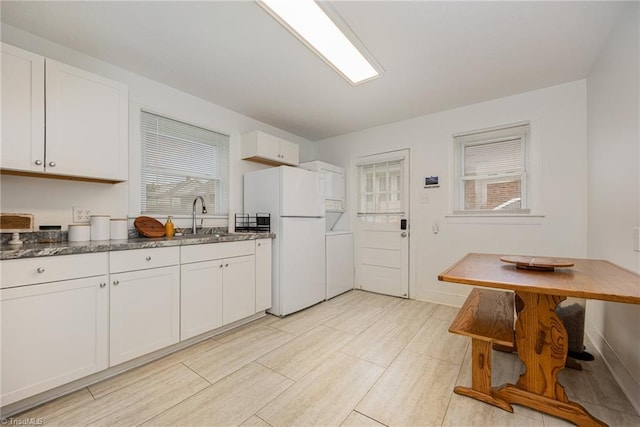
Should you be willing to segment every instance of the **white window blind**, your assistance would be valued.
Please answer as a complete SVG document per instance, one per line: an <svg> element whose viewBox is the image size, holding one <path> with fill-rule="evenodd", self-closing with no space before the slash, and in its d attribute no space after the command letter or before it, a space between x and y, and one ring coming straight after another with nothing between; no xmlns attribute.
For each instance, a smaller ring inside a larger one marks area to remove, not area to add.
<svg viewBox="0 0 640 427"><path fill-rule="evenodd" d="M142 163L141 192L141 212L148 214L156 214L191 215L194 197L201 196L205 199L209 213L215 215L228 215L228 178L229 136L151 113L142 111L141 116Z"/></svg>
<svg viewBox="0 0 640 427"><path fill-rule="evenodd" d="M458 162L457 211L465 213L498 213L502 212L521 213L528 213L529 209L527 185L527 145L530 125L526 124L487 131L477 132L454 136L454 140L458 146Z"/></svg>

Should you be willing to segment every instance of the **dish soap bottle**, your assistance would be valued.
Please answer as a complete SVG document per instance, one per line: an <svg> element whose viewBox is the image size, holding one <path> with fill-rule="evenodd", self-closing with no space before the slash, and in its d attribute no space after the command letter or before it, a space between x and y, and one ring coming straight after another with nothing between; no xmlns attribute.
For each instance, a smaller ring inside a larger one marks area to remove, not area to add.
<svg viewBox="0 0 640 427"><path fill-rule="evenodd" d="M169 215L165 224L165 235L168 237L173 237L175 233L175 230L174 225L171 219L172 217L170 216Z"/></svg>

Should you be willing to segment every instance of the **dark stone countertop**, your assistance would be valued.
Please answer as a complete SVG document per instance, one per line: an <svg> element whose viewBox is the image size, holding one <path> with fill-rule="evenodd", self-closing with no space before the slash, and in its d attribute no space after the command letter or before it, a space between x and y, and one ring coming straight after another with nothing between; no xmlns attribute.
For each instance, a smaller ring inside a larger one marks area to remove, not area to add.
<svg viewBox="0 0 640 427"><path fill-rule="evenodd" d="M56 243L25 243L15 248L7 244L0 245L0 260L6 260L50 256L116 251L137 249L193 245L262 239L267 238L276 238L274 233L223 233L221 234L201 234L176 237L148 238L132 238L125 240L114 240L79 242L72 242L64 241Z"/></svg>

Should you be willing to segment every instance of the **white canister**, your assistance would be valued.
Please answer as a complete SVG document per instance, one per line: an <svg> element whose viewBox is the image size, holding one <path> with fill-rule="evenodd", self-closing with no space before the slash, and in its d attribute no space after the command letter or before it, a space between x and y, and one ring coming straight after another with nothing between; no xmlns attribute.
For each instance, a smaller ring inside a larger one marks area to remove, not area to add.
<svg viewBox="0 0 640 427"><path fill-rule="evenodd" d="M109 215L90 215L91 235L91 240L110 240L110 219Z"/></svg>
<svg viewBox="0 0 640 427"><path fill-rule="evenodd" d="M128 220L125 218L115 218L110 220L110 236L111 240L123 240L128 239Z"/></svg>
<svg viewBox="0 0 640 427"><path fill-rule="evenodd" d="M91 234L91 228L90 224L70 224L68 227L68 242L74 242L89 241Z"/></svg>

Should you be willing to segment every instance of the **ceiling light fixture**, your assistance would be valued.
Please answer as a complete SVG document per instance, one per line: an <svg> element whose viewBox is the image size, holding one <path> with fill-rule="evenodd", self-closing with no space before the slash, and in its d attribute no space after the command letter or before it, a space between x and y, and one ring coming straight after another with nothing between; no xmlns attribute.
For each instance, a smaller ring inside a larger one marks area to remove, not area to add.
<svg viewBox="0 0 640 427"><path fill-rule="evenodd" d="M344 34L321 7L314 0L259 0L258 4L262 7L335 70L352 84L355 85L379 77L382 73L372 65L373 60L369 60L355 47L353 42Z"/></svg>

